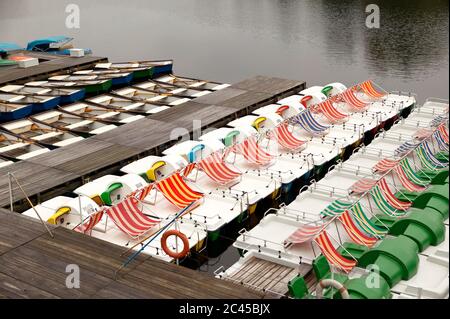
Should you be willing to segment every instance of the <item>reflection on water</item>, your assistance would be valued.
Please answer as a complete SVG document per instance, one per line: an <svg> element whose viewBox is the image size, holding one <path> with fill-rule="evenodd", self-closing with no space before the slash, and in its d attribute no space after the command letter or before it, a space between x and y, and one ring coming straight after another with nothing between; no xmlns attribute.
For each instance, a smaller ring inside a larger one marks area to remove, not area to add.
<svg viewBox="0 0 450 319"><path fill-rule="evenodd" d="M112 61L126 61L142 59L175 58L175 73L189 76L226 82L233 82L258 74L277 76L307 81L308 86L338 81L349 85L370 78L389 89L416 92L421 102L428 96L448 98L449 73L448 10L448 0L376 0L353 1L349 0L222 0L218 1L204 0L101 0L95 1L82 0L42 1L22 0L1 0L0 5L0 41L12 41L25 45L27 41L35 38L61 34L75 37L78 46L92 48L96 55L108 56ZM81 28L73 30L65 29L65 6L70 3L77 3L81 10ZM381 29L368 29L365 25L365 6L373 1L381 7ZM229 264L239 257L234 249L229 249L220 257Z"/></svg>
<svg viewBox="0 0 450 319"><path fill-rule="evenodd" d="M365 27L365 6L374 1L328 0L225 0L219 1L197 0L136 0L126 1L116 0L100 1L76 0L81 9L81 29L65 29L65 6L75 1L27 0L2 0L0 4L0 40L5 41L16 41L24 44L29 39L50 35L63 34L74 36L79 46L91 47L97 55L105 55L114 60L127 60L171 57L176 59L176 71L181 74L230 82L257 74L264 74L304 80L311 85L339 80L349 85L369 77L391 89L410 90L419 94L421 101L428 96L438 96L448 98L448 1L377 0L381 13L381 29L369 29Z"/></svg>

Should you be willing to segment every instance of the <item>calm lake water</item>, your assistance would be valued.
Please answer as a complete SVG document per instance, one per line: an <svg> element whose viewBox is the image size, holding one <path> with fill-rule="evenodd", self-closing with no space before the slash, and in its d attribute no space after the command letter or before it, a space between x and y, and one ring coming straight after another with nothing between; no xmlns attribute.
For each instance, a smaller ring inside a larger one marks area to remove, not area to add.
<svg viewBox="0 0 450 319"><path fill-rule="evenodd" d="M408 91L418 93L420 104L428 97L449 98L449 0L414 1L410 0L349 1L315 0L153 0L98 0L94 1L82 0L61 1L51 0L0 0L0 41L11 41L25 45L31 39L53 35L66 35L74 37L76 46L92 48L95 55L106 56L112 61L126 61L144 59L174 58L176 74L231 83L259 74L276 76L307 81L307 85L318 85L338 81L350 85L370 78L387 89ZM381 17L379 29L370 29L365 26L366 15L365 6L371 3L379 4ZM65 7L71 3L79 5L81 12L80 29L67 29ZM229 248L215 266L202 269L210 272L223 263L226 267L238 258L236 251Z"/></svg>

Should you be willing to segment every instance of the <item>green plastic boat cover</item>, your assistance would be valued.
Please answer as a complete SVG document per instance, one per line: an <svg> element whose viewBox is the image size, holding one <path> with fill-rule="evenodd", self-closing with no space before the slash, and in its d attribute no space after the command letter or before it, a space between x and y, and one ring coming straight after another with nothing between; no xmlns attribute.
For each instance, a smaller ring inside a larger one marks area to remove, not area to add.
<svg viewBox="0 0 450 319"><path fill-rule="evenodd" d="M371 274L357 278L350 279L344 284L349 294L351 299L388 299L392 298L392 294L388 282L381 276L374 272L371 273ZM338 298L341 296L337 293L336 298Z"/></svg>
<svg viewBox="0 0 450 319"><path fill-rule="evenodd" d="M407 217L397 220L390 228L389 234L396 236L403 235L408 237L416 243L420 252L421 252L431 245L435 246L443 242L445 238L445 228L441 214L433 210L422 210L411 208Z"/></svg>
<svg viewBox="0 0 450 319"><path fill-rule="evenodd" d="M112 201L111 196L112 192L124 186L123 185L123 184L118 182L117 183L113 183L109 186L107 190L102 193L100 197L101 197L102 201L107 205L112 205Z"/></svg>
<svg viewBox="0 0 450 319"><path fill-rule="evenodd" d="M361 256L370 249L367 246L361 245L351 242L346 242L342 245L343 246L338 248L338 252L344 257L348 259L352 259L354 258L358 261Z"/></svg>
<svg viewBox="0 0 450 319"><path fill-rule="evenodd" d="M370 249L361 256L359 260L358 267L365 268L372 265L376 265L378 267L380 274L387 282L391 288L396 284L402 280L408 280L414 276L417 273L419 261L418 254L419 250L417 244L407 236L402 235L392 238L386 238Z"/></svg>

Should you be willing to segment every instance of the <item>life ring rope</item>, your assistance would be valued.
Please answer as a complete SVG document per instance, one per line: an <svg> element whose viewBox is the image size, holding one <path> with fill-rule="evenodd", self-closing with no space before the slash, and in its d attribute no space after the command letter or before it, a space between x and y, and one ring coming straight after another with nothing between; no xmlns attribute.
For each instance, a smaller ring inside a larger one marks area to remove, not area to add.
<svg viewBox="0 0 450 319"><path fill-rule="evenodd" d="M324 279L320 280L316 287L316 296L319 300L323 298L323 290L326 288L332 287L338 290L343 300L344 299L350 299L349 293L343 284L336 280L330 279Z"/></svg>

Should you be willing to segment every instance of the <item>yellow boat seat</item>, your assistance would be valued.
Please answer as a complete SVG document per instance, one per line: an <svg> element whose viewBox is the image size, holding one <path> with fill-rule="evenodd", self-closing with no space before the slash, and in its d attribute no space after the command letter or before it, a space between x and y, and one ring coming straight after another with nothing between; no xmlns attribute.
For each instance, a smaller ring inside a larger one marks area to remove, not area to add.
<svg viewBox="0 0 450 319"><path fill-rule="evenodd" d="M262 123L268 119L265 117L259 117L256 119L255 120L252 125L254 125L252 126L256 128L255 129L259 131L262 126Z"/></svg>
<svg viewBox="0 0 450 319"><path fill-rule="evenodd" d="M54 214L46 221L49 223L55 225L57 225L58 219L62 218L60 217L69 213L70 213L71 209L70 207L62 207L58 209L55 214Z"/></svg>
<svg viewBox="0 0 450 319"><path fill-rule="evenodd" d="M156 161L148 171L147 169L146 175L147 179L152 182L157 180L157 175L156 177L157 171L157 170L167 164L166 163L165 161Z"/></svg>

